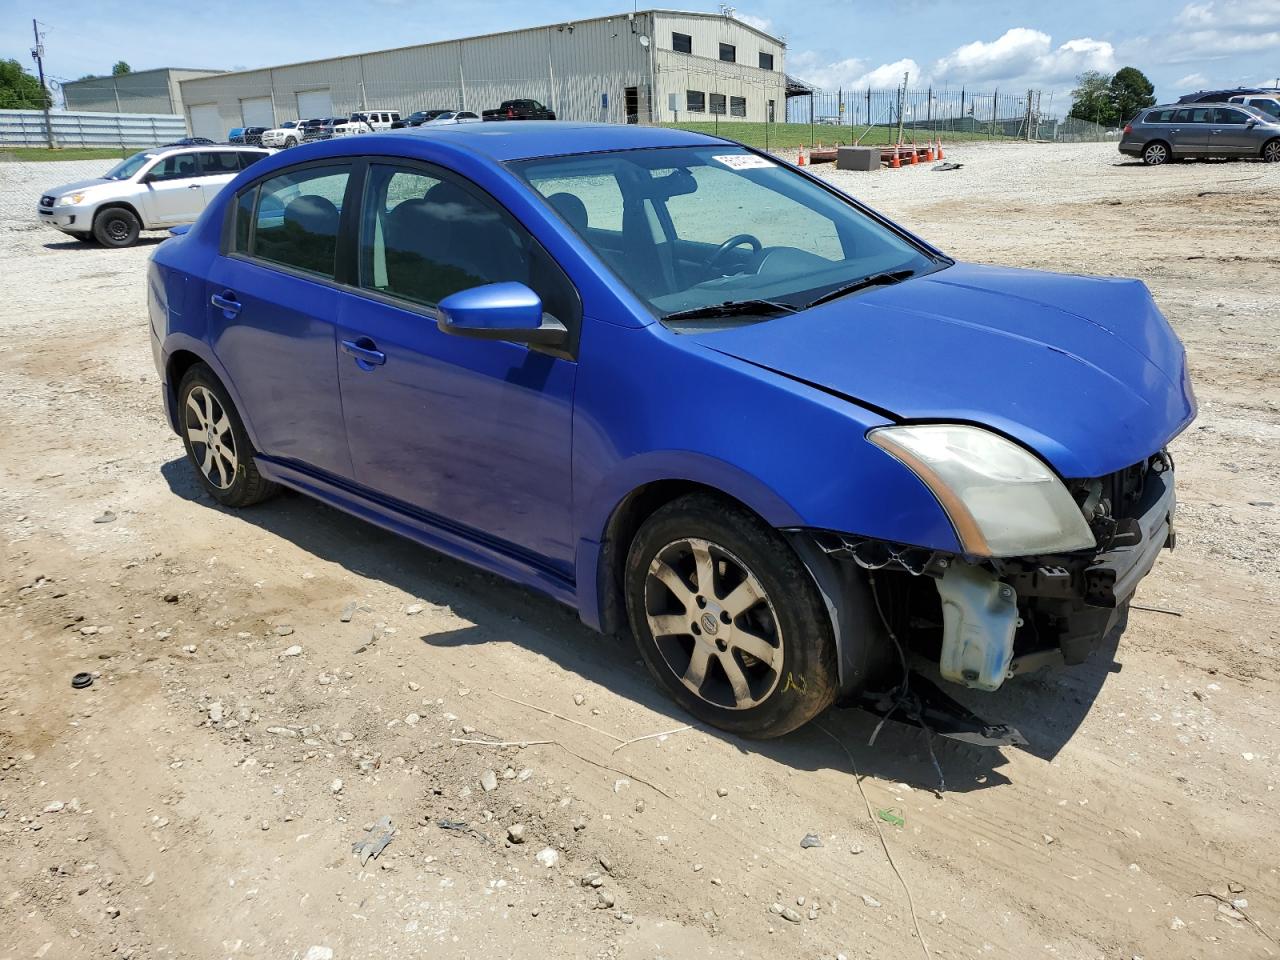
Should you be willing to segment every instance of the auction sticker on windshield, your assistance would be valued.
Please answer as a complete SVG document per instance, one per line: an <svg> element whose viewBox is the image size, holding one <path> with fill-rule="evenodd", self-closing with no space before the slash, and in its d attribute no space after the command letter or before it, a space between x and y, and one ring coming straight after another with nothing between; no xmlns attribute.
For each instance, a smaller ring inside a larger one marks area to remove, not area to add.
<svg viewBox="0 0 1280 960"><path fill-rule="evenodd" d="M734 170L765 168L776 166L774 162L764 157L754 154L714 155L714 160Z"/></svg>

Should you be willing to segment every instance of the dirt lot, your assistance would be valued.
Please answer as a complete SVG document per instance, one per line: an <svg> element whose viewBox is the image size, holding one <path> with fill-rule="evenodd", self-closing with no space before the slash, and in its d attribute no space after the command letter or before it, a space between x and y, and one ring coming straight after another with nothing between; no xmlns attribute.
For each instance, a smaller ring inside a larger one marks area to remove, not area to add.
<svg viewBox="0 0 1280 960"><path fill-rule="evenodd" d="M1135 611L1114 661L1019 680L972 704L1023 729L1032 746L994 751L949 745L939 753L949 789L941 798L919 734L890 725L869 748L870 719L845 710L779 742L752 743L698 728L623 744L688 722L651 685L626 641L592 635L565 609L294 495L234 514L203 496L162 418L144 311L144 267L152 245L119 252L77 244L31 223L40 188L98 172L106 164L0 164L0 637L0 960L23 958L477 958L923 957L903 885L891 870L840 743L857 763L871 807L900 813L906 825L878 822L909 889L932 957L1242 958L1280 956L1280 730L1277 725L1280 479L1280 166L1202 162L1149 170L1120 160L1112 146L979 146L950 151L965 168L828 175L962 259L1144 278L1188 346L1202 413L1173 449L1180 469L1180 542L1141 587L1138 603L1174 612ZM351 847L384 814L398 831L381 857L362 866ZM454 738L555 743L495 748L455 742ZM91 689L70 688L76 671L96 672ZM1239 913L1200 892L1246 901ZM511 825L523 824L523 844L506 842Z"/></svg>

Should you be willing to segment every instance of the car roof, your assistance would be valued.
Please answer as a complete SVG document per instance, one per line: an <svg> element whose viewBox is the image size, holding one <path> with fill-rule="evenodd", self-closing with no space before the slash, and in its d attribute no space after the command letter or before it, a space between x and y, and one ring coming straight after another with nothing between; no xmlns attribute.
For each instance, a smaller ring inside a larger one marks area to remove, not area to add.
<svg viewBox="0 0 1280 960"><path fill-rule="evenodd" d="M377 136L410 138L433 137L450 137L450 143L500 162L540 157L579 154L618 150L724 144L723 139L683 130L633 125L555 121L522 121L451 125L426 129L418 127L397 129ZM351 152L358 152L359 146L352 143Z"/></svg>

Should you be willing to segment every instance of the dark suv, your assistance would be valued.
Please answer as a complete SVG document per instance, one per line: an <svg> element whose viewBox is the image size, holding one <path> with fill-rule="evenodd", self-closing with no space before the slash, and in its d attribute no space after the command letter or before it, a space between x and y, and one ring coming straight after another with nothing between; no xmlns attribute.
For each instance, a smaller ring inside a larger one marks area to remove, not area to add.
<svg viewBox="0 0 1280 960"><path fill-rule="evenodd" d="M1118 150L1123 154L1141 158L1148 166L1160 165L1170 160L1197 157L1257 157L1269 162L1280 162L1280 121L1252 108L1237 104L1197 104L1193 105L1165 105L1147 109L1125 126Z"/></svg>

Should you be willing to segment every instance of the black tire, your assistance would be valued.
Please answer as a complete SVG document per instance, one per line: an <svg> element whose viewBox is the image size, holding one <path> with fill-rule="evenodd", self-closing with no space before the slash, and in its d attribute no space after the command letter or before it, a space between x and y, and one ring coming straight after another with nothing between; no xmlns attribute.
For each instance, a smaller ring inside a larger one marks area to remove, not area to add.
<svg viewBox="0 0 1280 960"><path fill-rule="evenodd" d="M1280 137L1269 141L1263 145L1260 154L1264 162L1273 163L1280 163Z"/></svg>
<svg viewBox="0 0 1280 960"><path fill-rule="evenodd" d="M99 211L95 216L92 229L92 236L105 247L121 248L133 245L139 237L141 226L137 216L127 208L119 207L112 207Z"/></svg>
<svg viewBox="0 0 1280 960"><path fill-rule="evenodd" d="M291 148L296 146L298 142L293 136L286 138L284 146L286 149Z"/></svg>
<svg viewBox="0 0 1280 960"><path fill-rule="evenodd" d="M736 734L761 738L779 737L805 724L832 704L838 689L837 655L830 618L811 575L783 537L744 509L707 493L685 495L657 510L639 529L628 551L624 581L629 621L641 655L656 680L678 703L700 720ZM735 592L720 590L739 568L746 574L738 584L752 577L764 596L734 618L714 611ZM700 589L696 555L680 553L685 545L704 544L709 548L712 588L709 596ZM731 686L726 659L748 685L747 706ZM667 622L682 629L686 617L691 627L687 633L655 633L650 621L668 617ZM738 643L771 646L769 663L746 652ZM671 570L676 570L687 601L668 586ZM697 675L697 693L683 678ZM701 670L694 669L693 659L701 656Z"/></svg>
<svg viewBox="0 0 1280 960"><path fill-rule="evenodd" d="M1172 152L1169 146L1162 141L1152 141L1143 148L1142 158L1145 165L1152 166L1163 165L1172 159Z"/></svg>
<svg viewBox="0 0 1280 960"><path fill-rule="evenodd" d="M177 406L180 431L188 457L204 489L222 505L230 507L247 507L266 500L278 492L278 485L261 476L254 460L254 451L239 415L221 383L211 369L203 363L196 363L182 378L177 391ZM225 427L220 430L200 430L202 410L204 421L217 425L225 418ZM215 440L201 439L202 434ZM224 455L229 448L231 459Z"/></svg>

